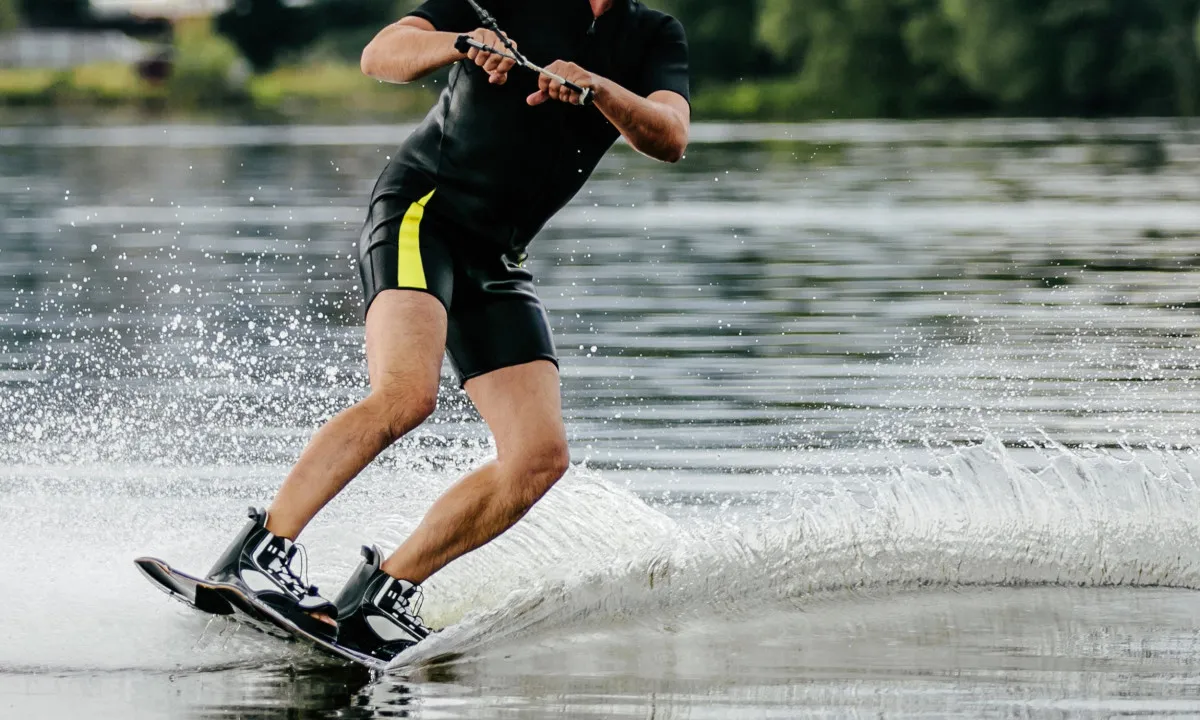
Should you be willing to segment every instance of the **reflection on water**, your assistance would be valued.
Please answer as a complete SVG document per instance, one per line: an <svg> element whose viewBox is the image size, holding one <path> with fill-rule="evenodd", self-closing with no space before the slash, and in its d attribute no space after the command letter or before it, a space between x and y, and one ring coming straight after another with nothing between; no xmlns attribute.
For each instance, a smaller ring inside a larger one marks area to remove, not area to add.
<svg viewBox="0 0 1200 720"><path fill-rule="evenodd" d="M557 332L573 458L637 492L671 517L594 488L561 502L620 558L579 579L569 558L529 550L541 536L561 539L555 553L583 556L553 524L535 522L507 546L526 551L505 565L486 554L444 583L489 609L504 608L503 579L520 569L522 590L552 589L543 607L528 596L520 632L379 684L318 664L302 653L222 631L216 647L186 647L204 626L135 594L146 589L105 564L152 546L199 563L238 505L269 493L314 426L364 392L358 279L352 260L365 198L404 127L0 127L0 521L0 585L19 578L53 594L65 580L43 578L48 565L96 583L107 622L129 628L154 609L114 666L103 646L116 632L95 615L78 634L97 647L71 651L29 640L46 634L47 611L21 604L24 625L0 626L17 644L0 654L0 708L55 717L78 713L63 697L89 696L96 717L177 716L186 707L199 716L790 717L800 713L872 714L1198 712L1192 596L1178 591L1014 590L916 593L870 600L847 595L915 584L1068 582L1197 585L1193 554L1163 551L1195 533L1184 520L1198 473L1187 447L1195 435L1200 217L1200 132L1165 121L1105 123L854 123L804 126L699 126L686 162L666 167L619 147L577 199L533 243L531 263ZM341 548L373 537L393 543L441 486L487 449L482 429L448 379L436 421L387 455L311 535L315 570L336 579ZM648 589L605 586L645 575L627 550L651 547L655 531L697 538L691 551L649 561ZM987 440L1009 446L987 465L953 454L971 472L914 475L943 462L947 444ZM716 617L674 600L690 588L652 586L705 572L725 605ZM1038 503L1014 464L1056 467L1068 503ZM1041 449L1050 441L1138 455L1139 463L1075 464ZM756 545L768 515L792 520L778 545ZM1181 497L1163 528L1138 515ZM842 600L814 603L805 583L842 590ZM861 474L896 482L893 489L867 493ZM935 520L928 498L951 498ZM722 575L716 559L751 571ZM86 539L75 555L54 548ZM485 594L470 577L495 579Z"/></svg>
<svg viewBox="0 0 1200 720"><path fill-rule="evenodd" d="M777 129L770 140L693 145L686 163L664 167L625 150L613 154L573 205L535 242L533 263L563 354L573 432L597 462L645 467L771 468L781 464L779 452L797 445L835 444L878 423L899 443L926 439L930 431L977 439L979 426L1016 439L1038 427L1064 442L1111 442L1117 434L1173 440L1182 430L1171 416L1194 406L1192 352L1200 207L1199 134L1158 126L1085 126L1089 132L1028 127L978 124L942 137L923 126L879 127L887 142L861 142L852 125L843 136L788 140L805 129ZM110 378L219 384L226 409L256 415L273 382L321 396L332 381L355 388L361 380L359 302L351 255L365 197L400 130L300 129L278 143L269 129L152 128L134 130L7 130L0 167L4 219L1 351L6 380L80 383L85 390L111 389ZM304 425L345 400L319 402L317 412L279 407ZM228 444L205 440L186 454L229 454Z"/></svg>
<svg viewBox="0 0 1200 720"><path fill-rule="evenodd" d="M915 596L758 611L755 616L716 623L677 618L640 622L605 633L562 634L509 648L499 646L478 659L437 669L441 677L419 675L407 682L423 710L458 714L436 682L483 689L488 697L470 706L472 717L567 715L571 717L790 717L828 714L875 715L880 712L934 715L948 713L1026 714L1048 709L1097 716L1129 709L1196 713L1200 708L1200 640L1193 592L1029 589L930 593ZM387 702L374 691L393 687L386 683L369 690L372 702Z"/></svg>
<svg viewBox="0 0 1200 720"><path fill-rule="evenodd" d="M716 474L793 466L792 448L843 446L882 436L901 447L936 439L979 439L981 428L1015 442L1041 430L1066 443L1170 442L1189 435L1185 414L1195 405L1196 241L1200 231L1200 134L1161 124L981 124L699 128L698 137L733 141L695 144L680 166L661 166L623 149L609 157L583 193L534 243L532 264L558 333L576 456L616 471L675 468L710 483ZM101 410L98 424L116 417L160 433L161 403L139 407L128 391L161 399L190 431L179 443L139 445L136 452L184 462L292 457L293 442L252 441L248 449L222 436L231 423L306 428L359 393L363 378L358 290L351 258L363 201L401 128L6 129L1 136L0 375L23 399L7 399L0 432L10 460L40 453L20 440L64 429L52 416L71 412L81 394ZM104 454L115 442L106 428L88 424L74 446Z"/></svg>
<svg viewBox="0 0 1200 720"><path fill-rule="evenodd" d="M825 716L877 717L880 713L935 717L954 715L1110 717L1121 713L1193 715L1200 711L1200 615L1191 592L1160 590L1080 590L1049 588L938 593L797 609L781 607L718 623L689 619L646 618L602 633L560 634L493 649L477 658L448 660L401 677L376 680L335 665L299 665L224 673L128 674L58 677L0 675L0 701L10 697L19 716L68 717L74 699L45 693L66 686L96 698L96 717L120 717L110 699L122 695L136 697L140 711L124 717L182 717L166 709L185 702L191 718L340 718L422 717L443 718L571 717L576 718L781 718Z"/></svg>

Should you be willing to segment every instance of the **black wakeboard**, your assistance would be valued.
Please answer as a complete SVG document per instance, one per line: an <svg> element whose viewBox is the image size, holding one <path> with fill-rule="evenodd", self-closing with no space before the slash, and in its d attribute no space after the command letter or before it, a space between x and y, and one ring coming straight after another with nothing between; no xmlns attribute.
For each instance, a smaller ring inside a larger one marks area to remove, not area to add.
<svg viewBox="0 0 1200 720"><path fill-rule="evenodd" d="M200 611L216 615L231 615L235 612L233 606L217 592L217 584L175 570L162 560L149 557L141 557L134 561L139 570L155 585L172 597Z"/></svg>
<svg viewBox="0 0 1200 720"><path fill-rule="evenodd" d="M265 633L283 639L303 641L326 654L378 672L386 668L388 661L354 651L311 633L291 622L271 608L257 601L246 589L234 584L203 580L176 570L157 558L143 557L135 559L135 565L155 585L173 597L196 609L215 615L226 615Z"/></svg>

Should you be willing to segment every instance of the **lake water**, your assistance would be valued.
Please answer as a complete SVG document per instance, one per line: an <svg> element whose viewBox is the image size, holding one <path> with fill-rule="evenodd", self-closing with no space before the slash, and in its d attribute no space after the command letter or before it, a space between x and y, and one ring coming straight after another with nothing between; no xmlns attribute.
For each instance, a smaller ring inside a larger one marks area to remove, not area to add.
<svg viewBox="0 0 1200 720"><path fill-rule="evenodd" d="M813 716L1200 714L1200 456L1194 448L1200 387L1200 129L1171 121L697 126L685 162L664 166L617 147L575 201L533 243L531 264L557 333L573 471L510 535L450 567L427 585L425 616L444 631L375 681L306 651L169 602L138 575L129 560L150 553L202 572L241 524L246 505L267 503L314 427L365 393L360 294L353 257L368 191L407 127L0 125L0 717L565 717L748 718ZM305 532L312 580L334 593L367 541L394 547L443 488L490 453L489 436L446 372L436 418L387 452Z"/></svg>

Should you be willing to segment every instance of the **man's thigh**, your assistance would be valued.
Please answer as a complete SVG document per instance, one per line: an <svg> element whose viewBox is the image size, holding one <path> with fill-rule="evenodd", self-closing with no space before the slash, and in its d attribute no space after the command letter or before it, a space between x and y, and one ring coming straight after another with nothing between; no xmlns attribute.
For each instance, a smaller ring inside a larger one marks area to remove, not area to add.
<svg viewBox="0 0 1200 720"><path fill-rule="evenodd" d="M426 292L393 289L380 292L370 306L366 321L366 346L370 381L373 392L384 392L401 390L436 391L445 347L447 327L447 314L440 300Z"/></svg>
<svg viewBox="0 0 1200 720"><path fill-rule="evenodd" d="M503 368L469 379L464 388L496 439L498 458L503 461L510 454L526 452L540 452L547 448L566 447L566 435L562 416L559 372L555 364L546 360L538 360L528 363Z"/></svg>

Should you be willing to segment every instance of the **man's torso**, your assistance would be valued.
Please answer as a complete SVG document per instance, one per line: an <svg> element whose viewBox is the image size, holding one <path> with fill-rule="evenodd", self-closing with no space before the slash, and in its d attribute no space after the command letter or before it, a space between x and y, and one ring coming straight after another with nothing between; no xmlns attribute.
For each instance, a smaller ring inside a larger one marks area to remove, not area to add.
<svg viewBox="0 0 1200 720"><path fill-rule="evenodd" d="M394 194L416 199L437 188L427 212L453 219L472 233L504 249L523 249L548 219L576 194L620 134L595 107L577 107L554 101L530 108L525 99L538 88L536 74L519 68L512 70L504 86L490 84L486 73L471 63L459 62L451 70L447 88L419 128L409 137L380 179L374 195ZM669 17L628 0L617 0L607 13L594 19L588 0L493 0L485 4L530 60L544 66L558 59L571 61L642 95L647 53ZM467 32L479 24L457 16L453 20L438 18L434 26L443 31ZM471 27L438 27L438 23Z"/></svg>

